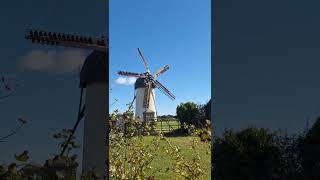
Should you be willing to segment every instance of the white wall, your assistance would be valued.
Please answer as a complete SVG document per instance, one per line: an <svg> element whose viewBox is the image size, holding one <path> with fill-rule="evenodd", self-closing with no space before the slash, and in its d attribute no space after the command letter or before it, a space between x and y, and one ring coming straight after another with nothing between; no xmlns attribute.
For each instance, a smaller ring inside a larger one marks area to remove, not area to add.
<svg viewBox="0 0 320 180"><path fill-rule="evenodd" d="M86 91L85 114L84 125L83 160L83 170L87 171L91 169L91 168L95 168L95 171L100 175L105 176L107 167L106 166L106 156L107 151L106 146L107 124L106 117L107 119L107 87L106 83L94 83L88 85ZM104 96L106 99L102 99Z"/></svg>
<svg viewBox="0 0 320 180"><path fill-rule="evenodd" d="M143 108L143 104L144 94L145 88L138 88L135 90L136 98L135 115L135 117L140 117L140 120L142 120L143 116L143 112L145 112L146 108ZM152 93L150 93L149 108L149 110L155 112L155 115L157 115L155 105L155 94L154 89L152 89Z"/></svg>

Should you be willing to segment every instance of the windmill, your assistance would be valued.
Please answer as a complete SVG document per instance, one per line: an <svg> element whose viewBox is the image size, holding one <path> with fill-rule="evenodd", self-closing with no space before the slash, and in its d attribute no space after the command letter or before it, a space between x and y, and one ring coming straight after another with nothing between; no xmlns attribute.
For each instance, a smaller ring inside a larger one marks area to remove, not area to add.
<svg viewBox="0 0 320 180"><path fill-rule="evenodd" d="M25 38L32 41L32 43L38 43L44 45L50 45L76 48L94 50L86 59L80 73L80 85L81 91L78 115L77 120L68 139L69 142L83 116L85 119L84 124L83 155L82 168L85 173L94 169L96 173L102 175L99 179L108 177L108 171L106 155L107 150L106 145L108 142L107 123L105 123L107 106L107 89L108 69L107 71L108 51L108 40L106 37L96 38L77 35L43 31L41 30L29 30L26 34ZM82 107L82 97L84 88L86 88L85 99L85 106ZM68 144L67 142L59 156L63 156Z"/></svg>
<svg viewBox="0 0 320 180"><path fill-rule="evenodd" d="M140 120L144 121L153 120L151 119L156 120L156 114L157 116L155 101L155 96L154 89L157 88L172 100L174 100L175 96L164 86L157 80L155 79L165 72L169 70L169 66L167 65L159 69L153 74L151 74L150 70L147 64L145 59L142 54L141 50L138 47L138 52L140 56L145 69L146 69L146 73L138 73L123 71L119 71L118 74L124 76L132 77L136 77L137 79L135 83L135 94L133 102L136 98L135 116L139 118Z"/></svg>

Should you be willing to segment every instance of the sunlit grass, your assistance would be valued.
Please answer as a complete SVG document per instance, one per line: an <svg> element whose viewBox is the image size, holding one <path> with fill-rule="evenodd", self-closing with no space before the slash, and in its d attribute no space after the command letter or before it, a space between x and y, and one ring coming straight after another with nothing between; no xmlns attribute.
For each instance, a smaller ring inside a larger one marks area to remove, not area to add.
<svg viewBox="0 0 320 180"><path fill-rule="evenodd" d="M201 142L199 138L200 137L195 137L190 136L186 137L167 137L167 138L172 144L173 145L179 146L181 149L181 154L187 159L191 160L192 158L192 148L191 150L192 141L195 140L197 144L197 149L199 150L201 158L201 168L205 174L205 179L210 179L211 177L211 152L208 143ZM161 140L160 149L157 153L158 153L153 161L151 165L154 168L147 173L150 175L154 175L156 179L166 179L164 180L176 179L177 174L171 171L166 171L168 167L169 168L173 168L175 163L173 159L167 155L165 151L162 147L164 146L166 142ZM154 137L150 136L146 136L143 141L147 144L151 144L152 138Z"/></svg>

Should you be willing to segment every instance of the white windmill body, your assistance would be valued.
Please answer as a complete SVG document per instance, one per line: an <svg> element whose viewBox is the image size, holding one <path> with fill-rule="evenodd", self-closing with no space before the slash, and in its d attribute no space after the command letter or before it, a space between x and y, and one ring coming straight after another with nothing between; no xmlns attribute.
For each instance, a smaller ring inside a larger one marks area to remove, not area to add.
<svg viewBox="0 0 320 180"><path fill-rule="evenodd" d="M150 93L149 94L149 99L150 99L149 103L147 107L144 107L144 97L148 95L146 94L145 96L146 88L148 88L144 78L138 78L135 83L135 93L136 97L135 110L135 117L142 121L144 119L144 115L145 113L149 114L149 118L151 116L152 119L156 120L157 118L156 106L155 95L154 86L152 89Z"/></svg>
<svg viewBox="0 0 320 180"><path fill-rule="evenodd" d="M86 59L81 71L80 87L86 88L86 92L84 118L85 118L84 125L83 150L82 169L87 172L94 169L96 173L100 175L100 180L105 179L102 177L107 177L106 171L107 167L106 163L107 141L107 125L106 121L107 117L107 111L108 107L107 102L107 91L108 87L107 76L107 63L109 57L107 53L97 51L93 51Z"/></svg>
<svg viewBox="0 0 320 180"><path fill-rule="evenodd" d="M136 73L132 72L120 71L117 73L120 75L132 77L136 77L137 79L135 83L135 95L134 100L136 99L135 113L135 117L139 118L142 121L157 120L156 101L154 89L157 88L171 99L175 99L175 96L157 80L156 79L157 77L165 72L169 69L169 66L167 65L163 67L156 71L153 75L151 74L147 64L139 48L138 47L138 51L141 58L146 71L145 73Z"/></svg>

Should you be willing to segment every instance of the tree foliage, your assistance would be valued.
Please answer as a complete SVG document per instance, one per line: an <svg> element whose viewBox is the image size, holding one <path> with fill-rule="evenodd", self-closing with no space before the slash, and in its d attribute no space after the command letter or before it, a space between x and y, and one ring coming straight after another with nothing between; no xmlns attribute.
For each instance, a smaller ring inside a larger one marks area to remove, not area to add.
<svg viewBox="0 0 320 180"><path fill-rule="evenodd" d="M203 128L205 126L206 120L210 120L211 118L211 100L210 100L205 104L197 104L193 102L188 102L179 104L176 109L176 116L180 122L180 124L193 125Z"/></svg>
<svg viewBox="0 0 320 180"><path fill-rule="evenodd" d="M222 137L216 137L213 146L213 164L214 170L213 174L215 179L221 179L225 180L234 179L257 179L262 180L266 179L281 180L316 180L320 179L320 118L318 118L311 129L307 130L305 133L297 135L289 135L280 131L272 133L265 129L252 128L248 128L238 132L235 132L231 130L226 130Z"/></svg>
<svg viewBox="0 0 320 180"><path fill-rule="evenodd" d="M204 105L205 119L207 120L211 120L211 99Z"/></svg>
<svg viewBox="0 0 320 180"><path fill-rule="evenodd" d="M280 156L281 160L279 169L277 175L274 179L285 180L298 180L302 179L301 172L301 159L299 156L301 140L302 140L302 136L300 135L290 135L290 136L286 133L279 131L276 138L277 146L279 147L280 151Z"/></svg>
<svg viewBox="0 0 320 180"><path fill-rule="evenodd" d="M198 125L197 119L200 112L199 111L197 104L196 104L192 102L187 102L185 103L181 103L181 104L177 106L176 111L177 117L179 120L181 124L187 123L185 124L189 125L193 124L196 125L196 124Z"/></svg>
<svg viewBox="0 0 320 180"><path fill-rule="evenodd" d="M306 134L304 138L301 141L301 152L300 150L301 163L303 175L306 179L313 180L320 179L320 119L319 117L311 128Z"/></svg>
<svg viewBox="0 0 320 180"><path fill-rule="evenodd" d="M242 131L236 133L231 130L227 130L224 134L222 138L217 138L213 145L213 159L214 171L213 173L216 179L229 180L233 179L260 180L267 180L272 179L274 174L276 173L280 163L280 159L279 154L280 151L275 142L274 135L265 129L249 128Z"/></svg>

